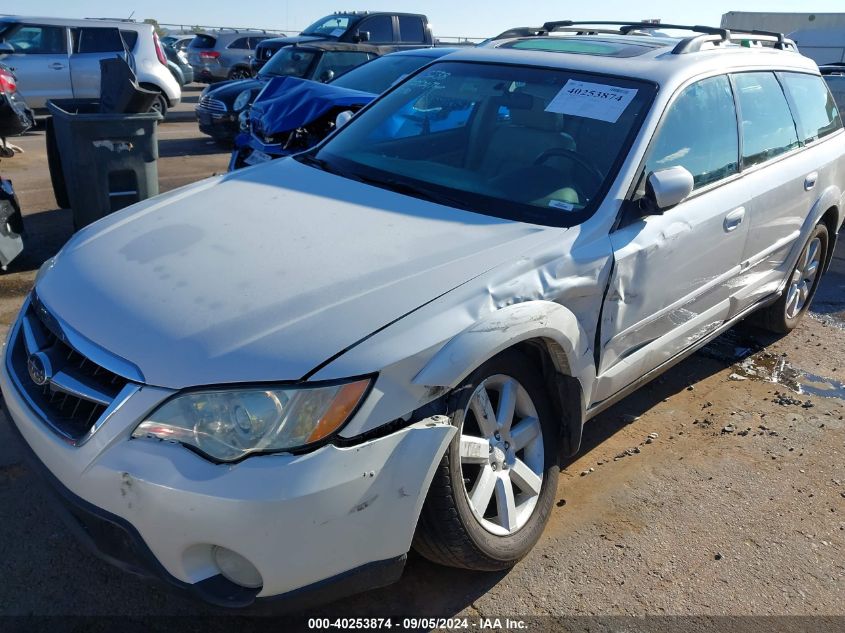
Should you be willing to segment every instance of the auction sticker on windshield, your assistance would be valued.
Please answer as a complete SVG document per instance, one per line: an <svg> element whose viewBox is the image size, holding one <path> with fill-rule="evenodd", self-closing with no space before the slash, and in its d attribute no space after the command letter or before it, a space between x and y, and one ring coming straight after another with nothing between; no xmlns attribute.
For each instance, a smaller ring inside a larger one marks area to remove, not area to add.
<svg viewBox="0 0 845 633"><path fill-rule="evenodd" d="M623 88L609 85L578 81L570 79L544 110L549 112L589 118L615 123L636 95L638 89Z"/></svg>

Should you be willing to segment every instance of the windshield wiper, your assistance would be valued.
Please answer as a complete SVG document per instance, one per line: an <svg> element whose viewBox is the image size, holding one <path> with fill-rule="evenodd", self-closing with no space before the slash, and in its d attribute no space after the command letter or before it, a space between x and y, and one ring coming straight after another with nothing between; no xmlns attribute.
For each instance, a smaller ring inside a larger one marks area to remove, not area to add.
<svg viewBox="0 0 845 633"><path fill-rule="evenodd" d="M429 188L401 180L389 178L384 179L366 176L359 174L343 174L343 175L377 187L383 188L398 193L427 200L439 204L464 209L470 209L467 202L444 194Z"/></svg>

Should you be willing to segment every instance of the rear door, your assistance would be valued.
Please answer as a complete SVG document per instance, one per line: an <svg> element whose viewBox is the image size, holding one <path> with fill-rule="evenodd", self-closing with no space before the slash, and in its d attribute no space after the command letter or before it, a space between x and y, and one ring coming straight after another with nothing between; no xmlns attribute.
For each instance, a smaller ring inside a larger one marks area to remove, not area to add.
<svg viewBox="0 0 845 633"><path fill-rule="evenodd" d="M14 48L15 52L1 57L2 61L13 69L18 81L18 91L29 106L35 109L44 109L48 99L68 99L73 97L68 56L68 35L67 28L62 26L19 23L10 26L3 34L2 40Z"/></svg>
<svg viewBox="0 0 845 633"><path fill-rule="evenodd" d="M83 27L72 29L73 50L70 59L71 79L74 98L83 99L98 99L100 95L100 60L117 56L125 56L124 43L118 28L108 27Z"/></svg>
<svg viewBox="0 0 845 633"><path fill-rule="evenodd" d="M820 76L796 73L747 72L732 74L742 125L742 170L753 198L750 220L750 230L743 258L743 276L740 283L745 289L740 305L747 306L776 291L783 280L790 253L804 223L821 192L834 181L832 157L824 158L820 152L808 150L810 146L820 143L826 136L838 130L840 125L835 104Z"/></svg>
<svg viewBox="0 0 845 633"><path fill-rule="evenodd" d="M399 42L403 48L412 48L425 46L428 41L425 24L421 16L405 15L398 16L399 38Z"/></svg>
<svg viewBox="0 0 845 633"><path fill-rule="evenodd" d="M365 32L369 33L369 37L368 42L377 45L390 45L395 43L396 39L394 29L394 21L393 16L387 15L375 15L364 19L356 26L358 33Z"/></svg>
<svg viewBox="0 0 845 633"><path fill-rule="evenodd" d="M736 112L729 79L723 75L698 81L682 89L669 106L648 151L641 182L653 171L681 165L693 174L695 187L690 197L678 205L661 213L635 214L609 235L614 255L614 269L602 311L599 372L594 404L605 400L719 327L731 315L731 303L747 233L746 208L749 198L748 188L738 174L739 148ZM633 198L644 196L644 185Z"/></svg>

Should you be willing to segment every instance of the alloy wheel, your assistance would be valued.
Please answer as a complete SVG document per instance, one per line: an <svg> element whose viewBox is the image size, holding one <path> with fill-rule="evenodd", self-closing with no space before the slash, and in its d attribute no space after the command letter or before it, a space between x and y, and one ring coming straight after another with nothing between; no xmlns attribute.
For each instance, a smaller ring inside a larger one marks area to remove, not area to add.
<svg viewBox="0 0 845 633"><path fill-rule="evenodd" d="M466 407L460 438L460 452L462 479L466 496L473 514L485 530L499 536L508 536L522 528L529 520L537 504L544 476L544 458L543 435L536 407L525 388L514 378L499 374L488 377L476 387Z"/></svg>
<svg viewBox="0 0 845 633"><path fill-rule="evenodd" d="M790 319L797 317L804 308L812 290L821 265L822 243L820 236L811 240L802 254L791 278L786 301L786 316Z"/></svg>

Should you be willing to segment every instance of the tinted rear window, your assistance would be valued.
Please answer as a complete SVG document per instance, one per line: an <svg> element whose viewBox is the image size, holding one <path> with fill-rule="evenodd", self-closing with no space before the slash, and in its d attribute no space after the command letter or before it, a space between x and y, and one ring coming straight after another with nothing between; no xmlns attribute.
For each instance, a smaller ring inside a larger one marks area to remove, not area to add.
<svg viewBox="0 0 845 633"><path fill-rule="evenodd" d="M79 53L94 53L117 52L123 52L124 46L119 30L115 28L82 28L74 32L75 37L77 41L75 51Z"/></svg>
<svg viewBox="0 0 845 633"><path fill-rule="evenodd" d="M758 164L798 147L799 143L793 118L780 84L772 72L749 72L732 75L742 119L741 125L743 144L742 167Z"/></svg>
<svg viewBox="0 0 845 633"><path fill-rule="evenodd" d="M120 32L122 36L127 48L131 51L135 48L138 38L138 32L130 30L121 30Z"/></svg>
<svg viewBox="0 0 845 633"><path fill-rule="evenodd" d="M208 35L196 35L190 44L190 48L205 49L209 49L214 48L216 42L216 38L212 36Z"/></svg>
<svg viewBox="0 0 845 633"><path fill-rule="evenodd" d="M780 78L790 99L797 122L802 140L806 142L818 139L834 132L842 127L840 116L836 103L827 86L822 78L814 75L795 73L779 73Z"/></svg>
<svg viewBox="0 0 845 633"><path fill-rule="evenodd" d="M404 42L417 43L421 43L426 41L422 19L418 17L408 16L399 16L400 39Z"/></svg>

